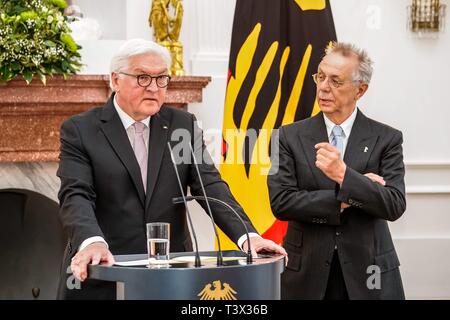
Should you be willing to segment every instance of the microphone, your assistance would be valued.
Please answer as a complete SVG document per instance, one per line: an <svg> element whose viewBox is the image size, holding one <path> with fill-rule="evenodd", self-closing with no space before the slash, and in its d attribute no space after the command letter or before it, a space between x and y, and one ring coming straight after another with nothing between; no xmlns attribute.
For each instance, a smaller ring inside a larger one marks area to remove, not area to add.
<svg viewBox="0 0 450 320"><path fill-rule="evenodd" d="M188 219L192 232L194 240L195 246L195 267L201 267L201 262L198 248L198 244L196 235L189 210L181 181L177 167L170 144L170 142L166 142L169 149L171 158L177 178L180 190L182 197L180 202L184 202L187 214Z"/></svg>
<svg viewBox="0 0 450 320"><path fill-rule="evenodd" d="M225 202L219 199L213 197L205 196L188 196L186 197L176 197L171 200L175 204L193 200L205 201L208 202L208 200L222 205L229 209L232 213L234 213L239 220L241 222L245 229L248 244L247 259L247 263L252 265L253 259L251 251L251 247L250 238L247 226L241 217L232 206Z"/></svg>
<svg viewBox="0 0 450 320"><path fill-rule="evenodd" d="M218 245L217 258L217 265L219 266L223 265L223 254L221 248L220 239L218 234L217 229L211 209L209 204L204 186L199 170L198 164L194 153L191 144L189 144L190 151L193 159L197 174L199 181L201 186L202 192L206 200L206 203L208 211L213 227L213 228Z"/></svg>

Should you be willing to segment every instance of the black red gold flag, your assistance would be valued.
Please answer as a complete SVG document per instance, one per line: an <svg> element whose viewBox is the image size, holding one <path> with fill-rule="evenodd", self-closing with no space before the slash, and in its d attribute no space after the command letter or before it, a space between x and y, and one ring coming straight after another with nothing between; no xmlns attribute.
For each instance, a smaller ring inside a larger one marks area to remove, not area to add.
<svg viewBox="0 0 450 320"><path fill-rule="evenodd" d="M233 25L223 127L223 155L220 170L223 178L228 183L233 194L249 216L258 231L265 237L281 243L288 223L276 220L271 210L267 186L267 176L270 166L270 138L272 131L282 125L306 118L318 112L318 107L315 97L315 85L312 78L328 44L337 39L329 0L237 0ZM221 233L223 247L230 249L233 244Z"/></svg>

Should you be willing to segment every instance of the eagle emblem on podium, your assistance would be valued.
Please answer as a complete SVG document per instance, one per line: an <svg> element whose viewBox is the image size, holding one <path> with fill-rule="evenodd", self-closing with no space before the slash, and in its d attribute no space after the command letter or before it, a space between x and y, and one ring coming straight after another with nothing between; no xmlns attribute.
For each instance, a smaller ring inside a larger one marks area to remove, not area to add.
<svg viewBox="0 0 450 320"><path fill-rule="evenodd" d="M216 280L211 283L206 284L204 288L200 292L197 296L199 296L201 300L237 300L236 297L237 292L227 283L222 284L220 280Z"/></svg>

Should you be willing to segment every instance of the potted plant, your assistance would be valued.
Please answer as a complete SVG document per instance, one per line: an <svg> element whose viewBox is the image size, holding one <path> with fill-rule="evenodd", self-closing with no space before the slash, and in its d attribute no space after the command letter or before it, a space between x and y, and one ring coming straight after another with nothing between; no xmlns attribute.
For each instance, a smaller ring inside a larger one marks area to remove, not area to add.
<svg viewBox="0 0 450 320"><path fill-rule="evenodd" d="M71 31L63 12L67 5L66 0L0 0L0 81L7 82L18 76L22 76L28 85L34 77L38 77L45 85L47 75L59 74L66 77L79 71L81 66L81 57L78 51L81 47L75 43L70 34Z"/></svg>

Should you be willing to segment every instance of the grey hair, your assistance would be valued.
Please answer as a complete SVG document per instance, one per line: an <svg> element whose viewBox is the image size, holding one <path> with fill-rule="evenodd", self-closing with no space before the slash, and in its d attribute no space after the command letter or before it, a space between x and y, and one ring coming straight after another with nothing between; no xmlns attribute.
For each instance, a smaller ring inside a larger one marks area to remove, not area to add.
<svg viewBox="0 0 450 320"><path fill-rule="evenodd" d="M354 72L353 77L353 81L358 82L356 81L363 82L369 84L372 76L373 70L373 63L366 50L359 48L353 44L337 42L334 42L329 46L325 49L326 55L333 53L340 53L345 57L349 56L353 54L357 56L359 63L358 69Z"/></svg>
<svg viewBox="0 0 450 320"><path fill-rule="evenodd" d="M167 48L164 47L155 42L142 39L130 39L124 43L114 55L111 60L110 67L110 88L115 92L112 81L111 73L117 73L125 70L128 66L129 58L133 56L144 54L153 54L159 56L163 59L169 69L171 65L171 56Z"/></svg>

